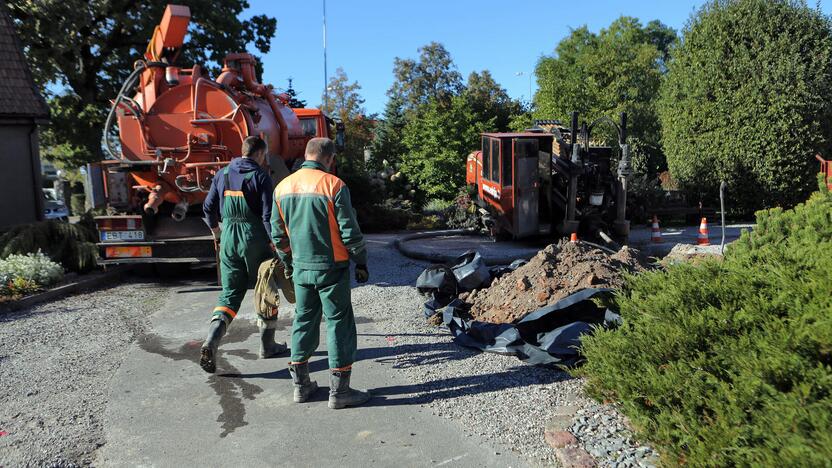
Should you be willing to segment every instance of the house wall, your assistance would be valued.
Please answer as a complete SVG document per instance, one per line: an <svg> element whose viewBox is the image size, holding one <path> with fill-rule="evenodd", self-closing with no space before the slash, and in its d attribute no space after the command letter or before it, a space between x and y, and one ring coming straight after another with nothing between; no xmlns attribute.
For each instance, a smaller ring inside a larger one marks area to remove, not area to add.
<svg viewBox="0 0 832 468"><path fill-rule="evenodd" d="M40 220L43 216L43 204L40 177L40 165L37 144L37 133L31 134L32 130L37 128L34 122L11 123L0 120L0 228L23 223L28 223Z"/></svg>

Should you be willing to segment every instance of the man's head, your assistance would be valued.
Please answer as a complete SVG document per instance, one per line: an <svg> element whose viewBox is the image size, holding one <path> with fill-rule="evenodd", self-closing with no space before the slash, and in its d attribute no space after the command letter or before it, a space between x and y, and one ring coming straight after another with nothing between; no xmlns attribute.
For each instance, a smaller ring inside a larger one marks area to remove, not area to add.
<svg viewBox="0 0 832 468"><path fill-rule="evenodd" d="M328 138L313 138L307 144L305 152L305 159L308 160L315 161L321 164L328 170L330 169L335 158L335 144Z"/></svg>
<svg viewBox="0 0 832 468"><path fill-rule="evenodd" d="M266 142L258 136L247 136L243 142L242 149L242 156L253 159L257 164L262 166L264 163L268 148Z"/></svg>

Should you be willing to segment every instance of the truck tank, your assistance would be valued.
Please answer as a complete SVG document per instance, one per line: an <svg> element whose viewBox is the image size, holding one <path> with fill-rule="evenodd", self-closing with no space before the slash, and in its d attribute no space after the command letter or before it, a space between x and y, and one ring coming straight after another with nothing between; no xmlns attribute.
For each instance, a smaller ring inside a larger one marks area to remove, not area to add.
<svg viewBox="0 0 832 468"><path fill-rule="evenodd" d="M288 106L289 95L275 93L272 86L259 83L256 78L256 59L248 53L235 53L225 56L221 73L214 79L199 64L183 69L176 61L184 44L191 12L186 6L168 5L143 55L113 101L103 130L102 144L108 159L87 167L88 190L92 207L106 209L108 215L95 217L100 239L101 263L197 263L214 261L215 248L208 228L202 220L202 206L215 174L241 153L242 142L250 135L262 136L268 146L268 168L274 183L279 182L302 156L309 138L330 136L329 125L334 122L338 131L337 142L343 142L343 125L332 121L319 109L293 109Z"/></svg>
<svg viewBox="0 0 832 468"><path fill-rule="evenodd" d="M241 154L242 141L249 135L260 135L268 144L270 170L275 181L285 176L295 159L301 157L306 143L311 136L327 136L325 118L303 123L288 105L288 95L277 95L271 86L258 83L255 78L256 59L248 53L229 54L224 60L222 73L213 80L202 67L181 68L174 65L183 44L191 13L186 6L168 5L161 22L155 31L142 60L137 61L133 72L115 100L105 128L103 144L110 158L103 163L111 170L129 173L133 183L131 190L141 200L145 214L154 216L163 202L173 204L172 217L178 221L184 219L189 207L203 202L215 172ZM112 123L118 122L118 139L120 150L113 143Z"/></svg>

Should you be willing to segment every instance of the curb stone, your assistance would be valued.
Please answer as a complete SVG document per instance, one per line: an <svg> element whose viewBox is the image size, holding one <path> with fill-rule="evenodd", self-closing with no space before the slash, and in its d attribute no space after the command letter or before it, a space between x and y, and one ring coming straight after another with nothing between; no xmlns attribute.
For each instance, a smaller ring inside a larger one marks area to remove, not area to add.
<svg viewBox="0 0 832 468"><path fill-rule="evenodd" d="M106 282L118 279L133 268L130 266L126 265L108 268L106 271L97 272L82 276L78 275L67 275L70 282L52 288L20 299L15 301L11 301L0 305L0 312L11 311L27 308L40 303L54 300L79 291L95 288Z"/></svg>

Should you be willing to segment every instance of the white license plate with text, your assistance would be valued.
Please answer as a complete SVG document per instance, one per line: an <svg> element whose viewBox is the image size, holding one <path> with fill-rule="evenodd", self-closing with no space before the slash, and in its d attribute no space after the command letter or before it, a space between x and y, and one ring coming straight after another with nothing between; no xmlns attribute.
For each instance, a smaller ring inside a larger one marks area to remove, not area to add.
<svg viewBox="0 0 832 468"><path fill-rule="evenodd" d="M140 241L145 239L144 231L138 230L132 231L102 231L100 234L102 242L115 241Z"/></svg>

